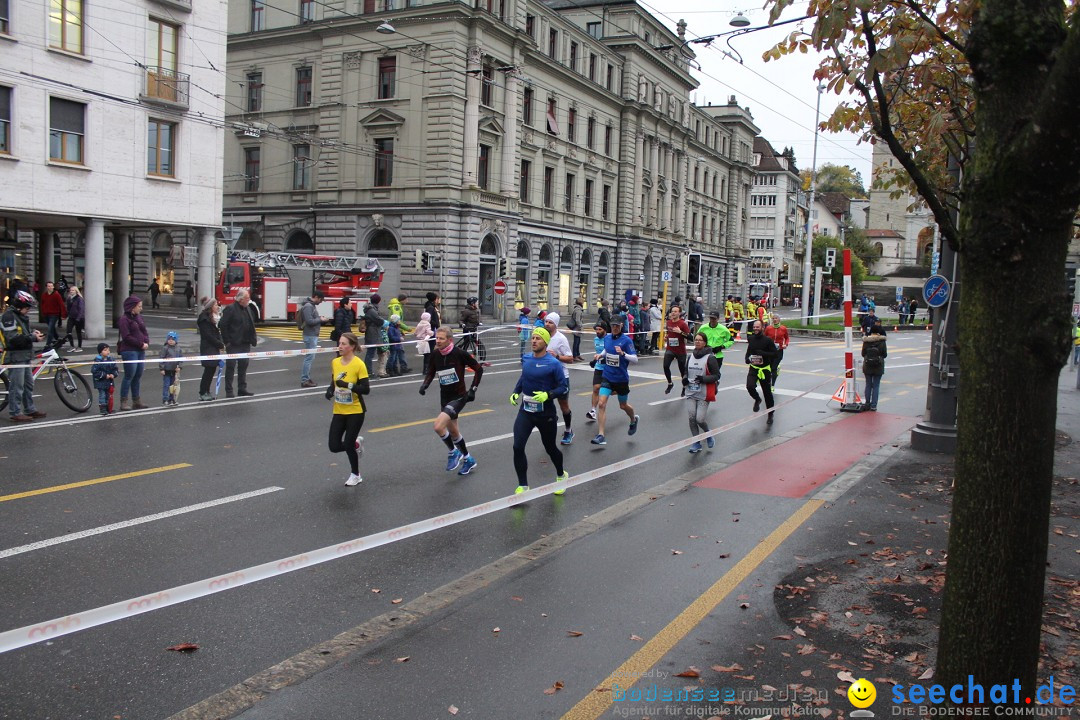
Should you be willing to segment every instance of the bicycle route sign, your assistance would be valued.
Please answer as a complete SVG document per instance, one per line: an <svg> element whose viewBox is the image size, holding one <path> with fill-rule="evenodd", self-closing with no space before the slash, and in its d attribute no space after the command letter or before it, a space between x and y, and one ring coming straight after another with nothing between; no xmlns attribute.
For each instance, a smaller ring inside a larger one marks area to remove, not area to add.
<svg viewBox="0 0 1080 720"><path fill-rule="evenodd" d="M933 275L925 281L923 288L923 297L928 307L936 308L945 305L948 301L950 293L950 285L948 280L942 275Z"/></svg>

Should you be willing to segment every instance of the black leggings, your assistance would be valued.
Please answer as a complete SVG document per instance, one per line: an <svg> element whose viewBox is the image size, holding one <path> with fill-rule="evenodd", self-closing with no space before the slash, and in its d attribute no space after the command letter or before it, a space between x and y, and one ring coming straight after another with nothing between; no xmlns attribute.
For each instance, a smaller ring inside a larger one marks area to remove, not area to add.
<svg viewBox="0 0 1080 720"><path fill-rule="evenodd" d="M354 414L334 414L330 426L328 447L332 453L345 452L349 460L352 474L359 474L359 468L358 464L359 456L356 449L356 440L362 427L366 413L358 413Z"/></svg>
<svg viewBox="0 0 1080 720"><path fill-rule="evenodd" d="M83 337L84 321L68 318L66 329L66 336L68 337L72 347L73 348L77 347L81 349L83 345ZM73 328L77 334L77 346L71 338Z"/></svg>
<svg viewBox="0 0 1080 720"><path fill-rule="evenodd" d="M764 378L759 378L757 370L752 367L748 371L746 387L749 394L756 402L761 399L757 391L757 386L760 382L761 389L761 393L764 397L766 408L771 409L774 405L774 398L772 392L772 379L770 370L764 370Z"/></svg>
<svg viewBox="0 0 1080 720"><path fill-rule="evenodd" d="M672 382L672 378L670 368L673 359L677 361L680 374L684 384L686 384L687 364L687 358L685 354L676 354L670 351L665 351L663 363L663 372L669 384Z"/></svg>
<svg viewBox="0 0 1080 720"><path fill-rule="evenodd" d="M522 409L518 412L514 427L514 440L513 445L515 470L517 474L519 485L528 485L527 473L528 463L525 451L525 447L532 432L533 428L537 428L546 451L554 466L557 476L561 476L564 472L563 463L563 456L556 442L558 419L555 414L528 413Z"/></svg>
<svg viewBox="0 0 1080 720"><path fill-rule="evenodd" d="M213 365L209 366L204 365L201 378L199 390L200 395L206 395L210 393L210 387L218 368L216 361Z"/></svg>

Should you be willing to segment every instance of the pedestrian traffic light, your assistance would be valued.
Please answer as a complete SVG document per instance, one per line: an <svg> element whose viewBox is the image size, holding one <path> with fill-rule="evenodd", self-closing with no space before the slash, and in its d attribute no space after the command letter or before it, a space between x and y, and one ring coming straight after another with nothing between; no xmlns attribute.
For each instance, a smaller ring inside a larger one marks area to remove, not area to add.
<svg viewBox="0 0 1080 720"><path fill-rule="evenodd" d="M701 280L701 253L689 253L687 258L685 282L690 285L699 285Z"/></svg>
<svg viewBox="0 0 1080 720"><path fill-rule="evenodd" d="M508 258L499 258L497 268L497 277L505 278L510 276L510 262Z"/></svg>
<svg viewBox="0 0 1080 720"><path fill-rule="evenodd" d="M833 247L825 248L825 268L830 269L834 268L836 265L837 249Z"/></svg>

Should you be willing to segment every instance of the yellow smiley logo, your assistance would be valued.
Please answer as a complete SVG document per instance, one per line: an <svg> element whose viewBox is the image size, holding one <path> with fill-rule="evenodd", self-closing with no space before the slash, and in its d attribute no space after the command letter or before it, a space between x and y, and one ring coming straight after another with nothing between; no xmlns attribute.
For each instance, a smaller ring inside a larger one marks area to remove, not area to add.
<svg viewBox="0 0 1080 720"><path fill-rule="evenodd" d="M848 688L848 698L852 705L861 709L866 708L873 704L876 699L876 689L874 685L864 678L860 678Z"/></svg>

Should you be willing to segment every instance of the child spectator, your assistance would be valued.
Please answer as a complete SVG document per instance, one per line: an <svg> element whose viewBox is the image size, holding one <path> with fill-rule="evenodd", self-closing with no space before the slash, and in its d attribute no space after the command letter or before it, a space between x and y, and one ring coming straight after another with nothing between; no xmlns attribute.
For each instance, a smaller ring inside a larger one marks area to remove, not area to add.
<svg viewBox="0 0 1080 720"><path fill-rule="evenodd" d="M392 376L399 376L411 371L406 364L403 343L403 335L399 315L394 314L390 316L390 324L387 330L389 342L389 358L387 364L387 373Z"/></svg>
<svg viewBox="0 0 1080 720"><path fill-rule="evenodd" d="M183 357L183 351L178 345L178 335L174 330L167 333L165 344L160 352L161 361L159 365L163 380L162 391L162 405L176 405L179 392L180 361L175 359Z"/></svg>
<svg viewBox="0 0 1080 720"><path fill-rule="evenodd" d="M429 361L430 347L428 340L434 336L431 325L431 316L429 312L423 312L420 317L421 318L415 328L414 333L417 339L417 353L423 357L423 372L426 376Z"/></svg>
<svg viewBox="0 0 1080 720"><path fill-rule="evenodd" d="M118 372L117 366L110 356L110 346L103 342L98 344L97 351L91 371L95 387L98 391L99 411L102 416L112 413L111 402L114 385L114 380Z"/></svg>

